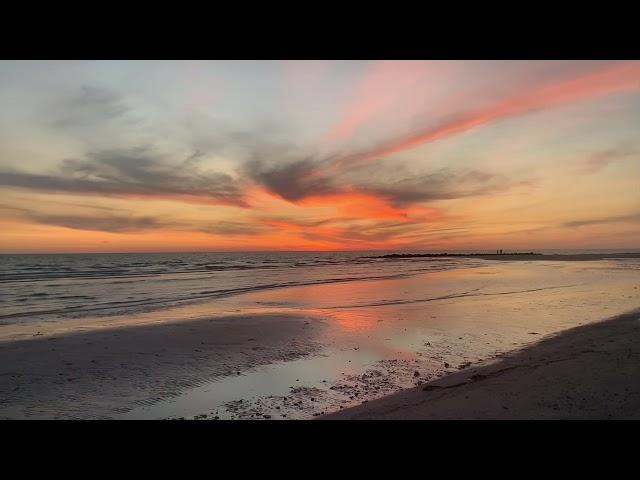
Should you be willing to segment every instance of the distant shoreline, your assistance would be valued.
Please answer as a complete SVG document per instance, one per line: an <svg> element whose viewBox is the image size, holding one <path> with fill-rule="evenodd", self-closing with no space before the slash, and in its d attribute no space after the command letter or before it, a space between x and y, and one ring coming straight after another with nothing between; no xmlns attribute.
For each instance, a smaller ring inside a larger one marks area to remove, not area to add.
<svg viewBox="0 0 640 480"><path fill-rule="evenodd" d="M428 258L447 258L451 257L462 258L478 258L488 260L524 260L528 261L535 260L581 261L590 261L620 258L640 258L640 253L609 253L587 254L547 254L530 252L524 253L509 253L497 254L475 253L439 253L417 254L389 254L377 256L367 256L361 258L375 259L373 258L386 259Z"/></svg>

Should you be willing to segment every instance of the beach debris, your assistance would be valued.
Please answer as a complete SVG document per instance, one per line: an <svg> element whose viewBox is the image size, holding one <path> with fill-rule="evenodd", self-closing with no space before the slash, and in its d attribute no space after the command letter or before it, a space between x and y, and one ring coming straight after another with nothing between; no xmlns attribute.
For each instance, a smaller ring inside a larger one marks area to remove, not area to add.
<svg viewBox="0 0 640 480"><path fill-rule="evenodd" d="M262 397L254 397L226 403L227 416L236 419L262 419L277 412L277 419L299 419L310 418L364 403L399 391L405 388L419 387L429 391L443 387L428 385L430 381L448 372L436 367L443 363L447 369L452 366L440 358L432 359L426 356L417 360L415 356L410 358L378 360L363 371L344 372L335 379L319 379L314 381L316 386L301 385L306 379L297 378L293 385L289 386L287 393Z"/></svg>

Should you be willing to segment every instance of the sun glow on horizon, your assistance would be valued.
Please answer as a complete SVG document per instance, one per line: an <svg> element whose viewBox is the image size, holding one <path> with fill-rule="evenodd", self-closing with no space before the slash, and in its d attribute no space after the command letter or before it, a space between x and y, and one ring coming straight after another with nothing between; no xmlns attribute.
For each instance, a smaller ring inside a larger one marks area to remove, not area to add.
<svg viewBox="0 0 640 480"><path fill-rule="evenodd" d="M0 67L0 253L46 252L430 250L585 248L637 248L640 235L640 61L499 61L135 62L1 62Z"/></svg>

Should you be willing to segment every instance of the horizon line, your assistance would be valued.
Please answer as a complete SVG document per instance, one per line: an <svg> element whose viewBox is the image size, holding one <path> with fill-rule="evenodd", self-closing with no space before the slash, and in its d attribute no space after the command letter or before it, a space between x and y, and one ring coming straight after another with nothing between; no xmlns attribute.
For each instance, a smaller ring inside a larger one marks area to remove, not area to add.
<svg viewBox="0 0 640 480"><path fill-rule="evenodd" d="M478 253L491 252L500 249L478 248L462 248L460 249L370 249L316 250L194 250L172 251L89 251L56 251L0 252L0 255L94 255L103 254L107 255L126 254L193 254L197 253L204 254L235 253L340 253L363 252L417 252L440 253L468 252L477 251ZM577 251L592 250L627 250L619 253L636 253L640 252L640 246L638 247L577 248L563 247L565 248L540 248L536 249L526 248L502 248L502 250L509 250L509 253L527 253L541 251L564 250L573 250Z"/></svg>

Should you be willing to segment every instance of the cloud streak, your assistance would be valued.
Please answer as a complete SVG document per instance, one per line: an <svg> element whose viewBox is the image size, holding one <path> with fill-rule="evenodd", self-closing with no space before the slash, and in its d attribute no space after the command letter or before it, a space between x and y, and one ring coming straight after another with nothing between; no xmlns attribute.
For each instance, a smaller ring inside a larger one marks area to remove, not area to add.
<svg viewBox="0 0 640 480"><path fill-rule="evenodd" d="M40 213L30 209L5 205L0 205L0 210L10 211L19 218L38 224L55 226L78 230L82 230L99 231L111 233L128 233L152 230L167 227L166 223L150 216L138 216L122 214L82 215L72 214ZM88 207L92 209L97 207Z"/></svg>
<svg viewBox="0 0 640 480"><path fill-rule="evenodd" d="M72 97L67 99L62 100L62 104L57 106L55 113L53 115L53 125L57 127L66 128L79 127L83 128L95 126L110 121L124 118L124 117L133 110L125 103L123 96L116 92L108 89L85 85L81 87L80 92Z"/></svg>
<svg viewBox="0 0 640 480"><path fill-rule="evenodd" d="M562 227L571 228L595 225L609 224L616 223L640 223L640 213L635 214L631 214L627 215L615 216L603 218L589 219L566 222L562 224Z"/></svg>
<svg viewBox="0 0 640 480"><path fill-rule="evenodd" d="M591 155L582 165L584 173L597 173L611 163L620 159L638 155L638 151L637 147L629 143L625 143L613 148L597 152Z"/></svg>
<svg viewBox="0 0 640 480"><path fill-rule="evenodd" d="M560 82L531 89L481 109L461 113L436 125L379 145L369 150L336 159L324 166L323 170L314 172L315 175L364 163L446 137L465 132L477 127L521 115L564 105L599 96L627 90L640 89L640 62L629 61L600 68L594 72Z"/></svg>
<svg viewBox="0 0 640 480"><path fill-rule="evenodd" d="M119 216L97 217L89 217L69 215L31 214L30 219L38 223L63 227L73 229L99 231L113 233L128 233L152 230L165 227L165 225L154 218L150 217L131 217Z"/></svg>
<svg viewBox="0 0 640 480"><path fill-rule="evenodd" d="M640 61L546 62L448 62L354 62L273 64L269 62L208 62L186 67L183 63L80 62L58 65L6 64L0 77L0 89L9 100L0 113L0 189L4 203L15 205L0 210L12 230L0 242L0 248L56 241L76 246L86 241L100 248L103 239L123 249L149 244L202 249L264 249L417 248L421 245L461 245L469 240L490 243L500 239L546 238L551 246L599 235L615 239L615 231L639 225L639 215L619 215L635 211L638 146L634 139L640 117ZM211 85L225 85L225 95L209 96ZM569 215L574 206L596 218ZM580 109L561 107L601 99ZM432 148L398 154L436 141ZM529 115L524 123L508 121ZM465 132L484 131L467 139ZM556 109L552 115L531 115Z"/></svg>
<svg viewBox="0 0 640 480"><path fill-rule="evenodd" d="M51 174L37 174L10 170L0 171L0 185L58 193L128 197L171 199L185 202L242 206L246 205L240 187L232 177L226 174L200 171L191 157L177 166L172 166L153 156L147 149L141 148L119 150L107 150L88 153L85 159L66 159L57 173Z"/></svg>

